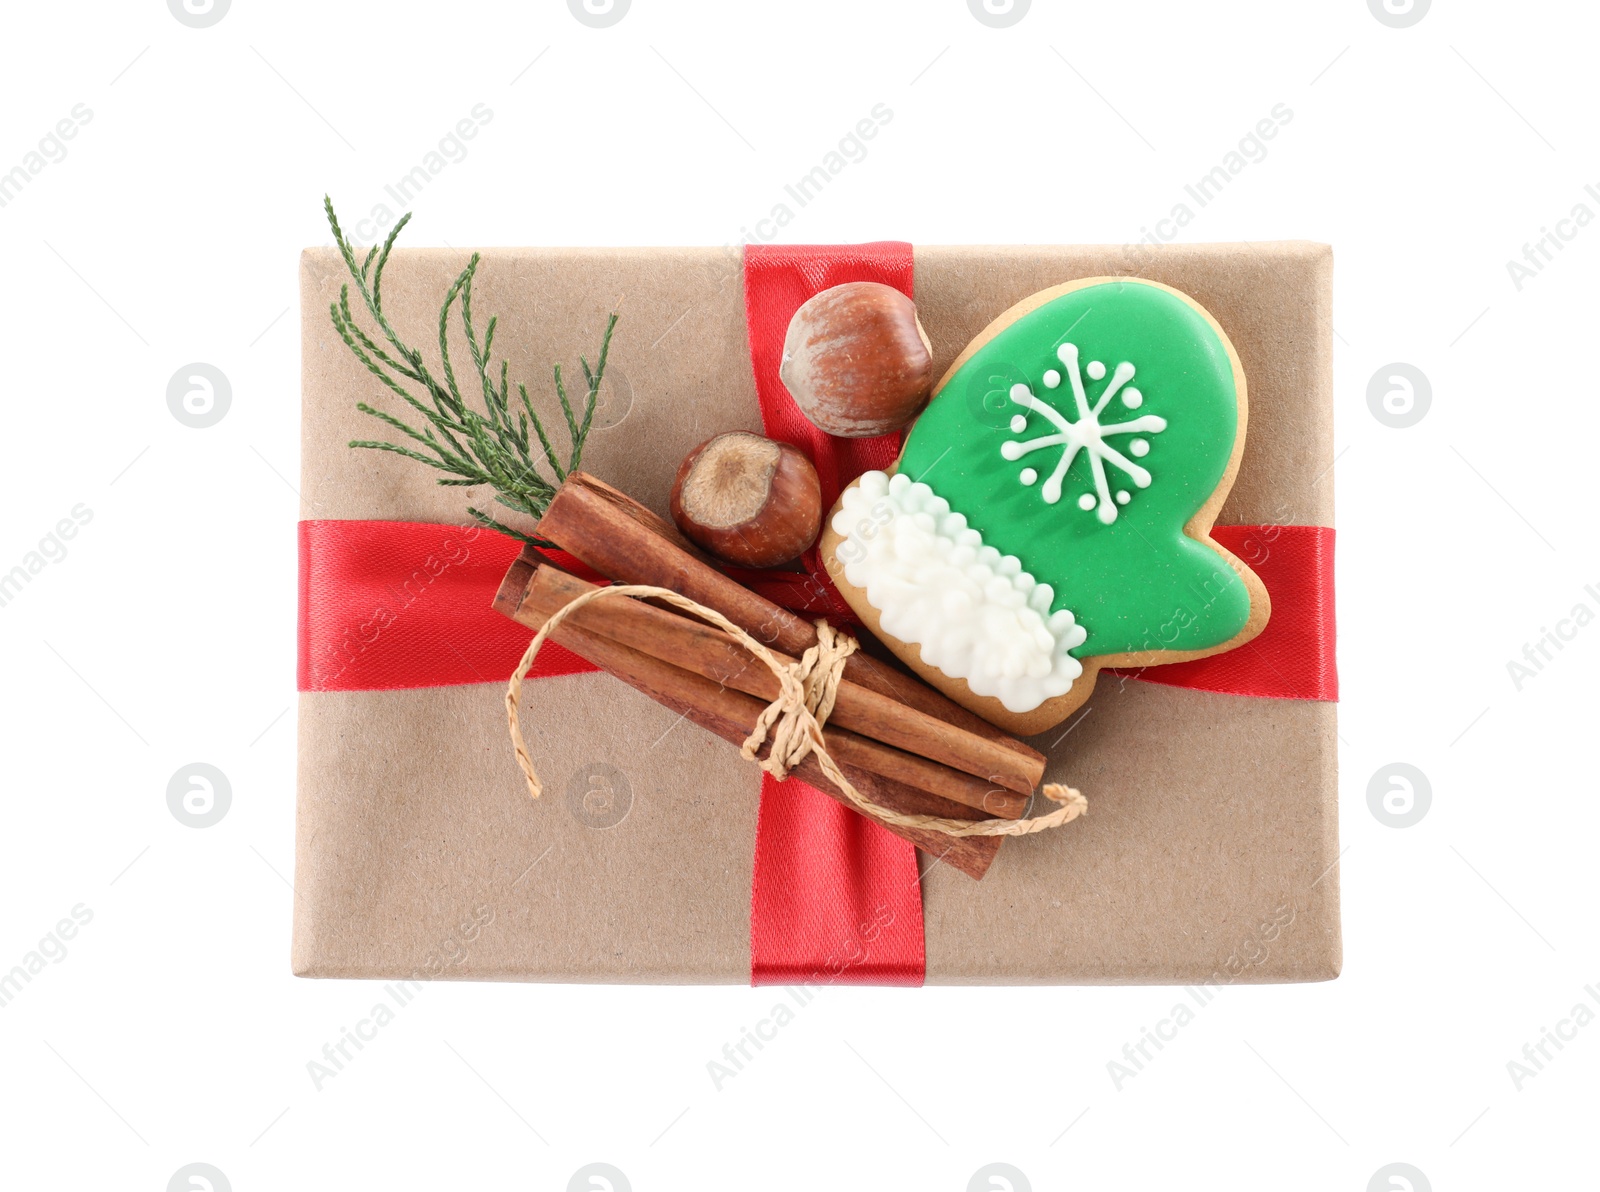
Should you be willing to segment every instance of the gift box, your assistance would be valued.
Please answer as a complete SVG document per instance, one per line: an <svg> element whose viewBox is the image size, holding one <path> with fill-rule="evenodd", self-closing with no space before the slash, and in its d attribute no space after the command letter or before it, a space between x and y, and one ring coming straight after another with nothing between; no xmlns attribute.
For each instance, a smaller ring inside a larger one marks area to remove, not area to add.
<svg viewBox="0 0 1600 1192"><path fill-rule="evenodd" d="M1218 540L1273 581L1273 621L1314 623L1310 686L1283 677L1277 655L1243 659L1269 676L1258 684L1185 678L1185 664L1101 677L1087 705L1065 724L1028 742L1049 758L1046 777L1084 792L1090 813L1057 830L1006 840L980 881L922 852L897 898L845 909L850 931L807 943L800 962L763 966L785 923L768 912L751 947L760 774L730 746L607 674L586 671L556 649L525 687L526 733L547 793L531 801L506 739L505 683L531 634L488 606L521 544L470 523L466 507L493 508L490 491L437 486L431 470L391 453L350 450L349 441L383 437L357 401L399 412L399 403L350 352L329 319L349 274L335 249L307 249L302 258L303 397L299 777L293 971L302 976L718 983L784 978L973 984L1298 981L1334 978L1340 969L1331 580L1331 251L1324 245L1293 243L1182 246L916 247L904 276L942 371L995 316L1034 292L1081 277L1136 276L1175 286L1203 304L1227 332L1249 377L1245 455L1218 521ZM752 354L753 299L745 255L729 249L485 249L472 296L481 322L498 315L497 349L543 411L555 411L549 369L593 353L609 312L621 314L582 466L663 515L679 461L713 433L765 427ZM384 313L415 344L435 343L440 303L466 262L460 250L396 249L385 266ZM343 625L329 627L322 599L332 551L361 576ZM462 592L484 592L482 623L441 622L442 608ZM872 954L888 933L917 954L885 976ZM761 878L805 890L802 863Z"/></svg>

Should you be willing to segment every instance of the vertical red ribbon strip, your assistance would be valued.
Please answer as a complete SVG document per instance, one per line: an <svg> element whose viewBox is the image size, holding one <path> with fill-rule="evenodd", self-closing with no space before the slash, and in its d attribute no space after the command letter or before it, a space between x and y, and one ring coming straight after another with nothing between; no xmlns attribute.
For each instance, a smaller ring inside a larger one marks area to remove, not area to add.
<svg viewBox="0 0 1600 1192"><path fill-rule="evenodd" d="M753 985L798 982L916 986L924 983L924 936L918 864L915 847L794 778L778 783L764 773L754 856L751 909L751 979ZM862 472L891 465L902 447L900 434L864 439L840 439L822 432L803 415L780 380L778 371L788 325L797 308L820 291L850 281L879 281L912 296L913 262L910 244L885 242L847 247L747 246L744 261L745 300L752 365L766 434L803 449L818 467L824 510L830 508L844 486ZM806 560L818 582L811 589L824 609L841 602L811 556Z"/></svg>

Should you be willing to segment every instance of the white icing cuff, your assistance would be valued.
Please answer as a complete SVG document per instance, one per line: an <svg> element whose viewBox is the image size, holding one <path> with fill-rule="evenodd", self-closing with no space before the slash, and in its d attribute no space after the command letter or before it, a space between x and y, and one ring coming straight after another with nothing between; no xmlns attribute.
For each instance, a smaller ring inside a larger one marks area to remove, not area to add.
<svg viewBox="0 0 1600 1192"><path fill-rule="evenodd" d="M1029 712L1049 699L1066 693L1082 672L1081 663L1067 652L1086 641L1086 632L1069 610L1050 611L1055 592L1025 572L1016 556L1003 556L926 484L872 470L845 493L831 526L843 539L836 553L851 584L865 591L887 634L920 648L921 661L965 682L976 694L995 697L1012 713Z"/></svg>

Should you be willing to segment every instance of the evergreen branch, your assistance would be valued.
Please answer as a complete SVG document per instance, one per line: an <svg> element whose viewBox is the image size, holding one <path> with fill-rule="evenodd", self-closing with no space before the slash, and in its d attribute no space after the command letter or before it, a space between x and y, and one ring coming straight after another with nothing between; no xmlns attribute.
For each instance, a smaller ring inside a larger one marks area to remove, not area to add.
<svg viewBox="0 0 1600 1192"><path fill-rule="evenodd" d="M409 437L428 447L437 447L437 441L424 433L419 433L394 416L363 403L357 403L357 410L374 417L393 427Z"/></svg>
<svg viewBox="0 0 1600 1192"><path fill-rule="evenodd" d="M381 441L352 440L347 445L352 448L370 449L395 453L418 461L440 470L450 470L448 465L420 453L398 445Z"/></svg>
<svg viewBox="0 0 1600 1192"><path fill-rule="evenodd" d="M504 524L475 508L469 507L467 511L475 520L489 528L534 546L548 546L553 545L546 541L529 535Z"/></svg>
<svg viewBox="0 0 1600 1192"><path fill-rule="evenodd" d="M339 224L331 200L324 198L325 213L350 279L329 311L333 328L362 365L423 419L418 425L360 401L356 408L384 423L416 446L377 440L351 440L349 447L384 451L420 462L444 474L436 479L438 484L456 487L489 486L500 505L536 520L542 516L557 488L577 466L592 424L617 314L610 315L595 368L580 356L586 391L581 420L574 409L558 364L553 369L556 392L570 438L569 462L564 467L523 383L516 384L521 406L512 417L508 360L501 358L497 385L493 350L499 319L490 316L480 342L472 311L472 288L481 257L475 253L447 291L438 317L437 334L442 383L430 371L420 350L406 344L384 313L381 288L384 271L397 238L410 219L409 212L398 221L381 246L370 247L360 259ZM460 388L449 348L450 307L457 302L482 397L483 412L469 406ZM466 512L479 523L530 544L550 545L471 506ZM350 298L352 283L377 333L370 334L357 323ZM532 453L531 427L554 482L543 475ZM418 397L403 381L420 387Z"/></svg>
<svg viewBox="0 0 1600 1192"><path fill-rule="evenodd" d="M382 274L394 244L401 231L411 219L411 213L407 212L396 224L385 241L377 260L376 268L373 275L372 288L374 307L381 312L381 286Z"/></svg>
<svg viewBox="0 0 1600 1192"><path fill-rule="evenodd" d="M591 373L587 360L579 357L589 384L588 396L584 418L581 428L573 437L573 451L567 471L575 471L579 467L583 446L586 442L590 431L613 334L618 318L614 311L610 316L603 337L595 371Z"/></svg>
<svg viewBox="0 0 1600 1192"><path fill-rule="evenodd" d="M448 392L457 413L464 416L465 407L455 375L448 344L448 320L450 309L461 293L464 286L468 285L478 263L478 257L475 253L469 264L448 291L438 319L438 345Z"/></svg>
<svg viewBox="0 0 1600 1192"><path fill-rule="evenodd" d="M333 313L334 324L354 355L389 388L420 413L438 430L458 456L464 456L468 453L452 434L448 422L437 413L429 408L381 369L355 342L351 328L342 322L336 308ZM433 440L432 430L427 430L427 439ZM446 455L444 449L435 447L442 456Z"/></svg>
<svg viewBox="0 0 1600 1192"><path fill-rule="evenodd" d="M491 316L486 332L484 343L481 349L477 341L471 313L472 278L468 277L461 293L461 313L463 329L468 342L491 424L498 428L501 426L501 412L497 405L495 388L490 371L490 352L497 319Z"/></svg>
<svg viewBox="0 0 1600 1192"><path fill-rule="evenodd" d="M344 323L361 341L366 350L392 370L412 380L422 379L406 366L390 357L384 349L367 335L354 321L349 306L349 286L344 284L341 289L339 309Z"/></svg>
<svg viewBox="0 0 1600 1192"><path fill-rule="evenodd" d="M560 364L556 364L553 368L554 376L554 383L570 435L575 442L578 438L579 430L563 381Z"/></svg>
<svg viewBox="0 0 1600 1192"><path fill-rule="evenodd" d="M558 479L565 480L565 474L558 461L541 419L533 409L525 386L519 383L519 390L527 418L529 419L543 449L546 458Z"/></svg>
<svg viewBox="0 0 1600 1192"><path fill-rule="evenodd" d="M343 322L336 307L330 307L335 327L354 355L376 376L390 389L426 416L432 416L425 406L385 372L357 343L350 325Z"/></svg>

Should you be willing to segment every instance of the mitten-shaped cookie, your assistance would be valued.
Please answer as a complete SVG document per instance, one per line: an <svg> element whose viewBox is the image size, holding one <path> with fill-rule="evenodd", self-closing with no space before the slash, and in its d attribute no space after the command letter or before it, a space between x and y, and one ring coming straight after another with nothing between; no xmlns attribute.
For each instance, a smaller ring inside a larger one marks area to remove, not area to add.
<svg viewBox="0 0 1600 1192"><path fill-rule="evenodd" d="M846 490L828 518L822 554L841 593L870 628L911 667L962 704L1011 732L1029 734L1052 727L1085 702L1102 667L1136 667L1192 659L1234 648L1261 631L1271 607L1255 573L1208 537L1243 454L1247 414L1245 373L1223 329L1197 302L1171 287L1139 279L1094 278L1056 287L1027 298L991 324L957 358L912 429L892 474L869 472Z"/></svg>

